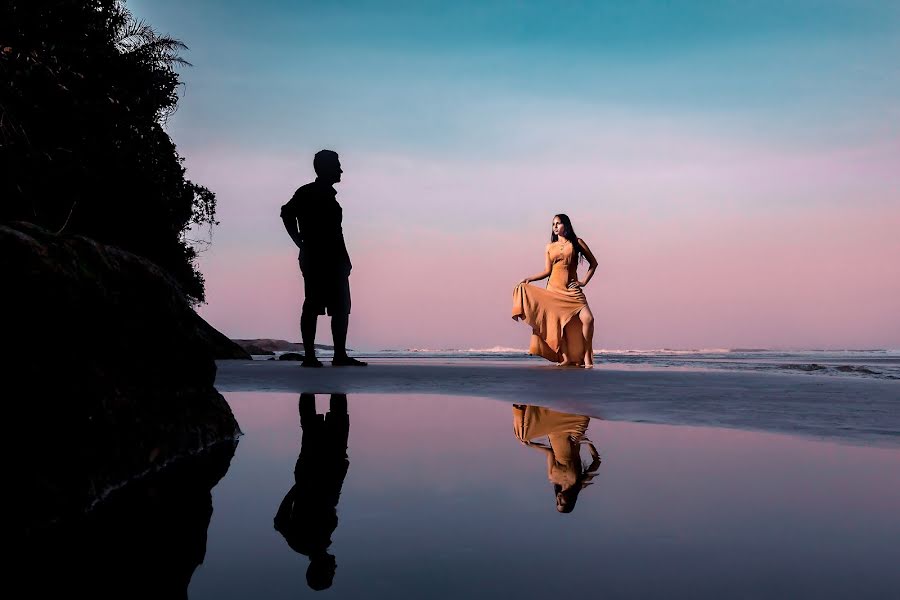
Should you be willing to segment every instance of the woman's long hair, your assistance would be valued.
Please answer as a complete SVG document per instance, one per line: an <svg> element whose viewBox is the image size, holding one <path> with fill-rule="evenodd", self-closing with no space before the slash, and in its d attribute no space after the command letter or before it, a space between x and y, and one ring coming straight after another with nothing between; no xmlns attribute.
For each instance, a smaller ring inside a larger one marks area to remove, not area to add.
<svg viewBox="0 0 900 600"><path fill-rule="evenodd" d="M584 262L584 253L578 241L578 238L575 232L570 219L565 213L555 214L553 218L559 218L565 229L565 233L563 237L567 240L572 243L573 251L580 262ZM551 231L550 242L557 242L559 236Z"/></svg>
<svg viewBox="0 0 900 600"><path fill-rule="evenodd" d="M575 484L564 491L561 485L557 484L553 484L553 490L557 500L557 511L561 513L571 513L574 509L578 496L583 489L591 484L601 463L599 456L595 456L589 466L583 467L580 454L580 445L584 442L589 440L585 438L577 442L573 442L574 454L575 459L572 465L577 474ZM561 496L564 501L563 503L558 502Z"/></svg>

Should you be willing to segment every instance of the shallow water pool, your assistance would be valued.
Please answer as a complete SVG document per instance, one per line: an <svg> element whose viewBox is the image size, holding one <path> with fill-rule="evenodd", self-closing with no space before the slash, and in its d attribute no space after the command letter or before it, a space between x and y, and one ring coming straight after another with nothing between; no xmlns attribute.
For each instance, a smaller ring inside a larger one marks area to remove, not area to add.
<svg viewBox="0 0 900 600"><path fill-rule="evenodd" d="M332 597L401 598L545 598L566 595L611 598L887 598L900 589L900 449L854 446L741 430L612 422L487 399L461 396L230 393L225 395L245 433L234 451L151 482L99 511L86 535L108 555L96 566L83 565L71 586L91 586L94 592L115 586L126 597L187 595L192 599L305 597L326 589ZM63 560L49 549L44 560Z"/></svg>

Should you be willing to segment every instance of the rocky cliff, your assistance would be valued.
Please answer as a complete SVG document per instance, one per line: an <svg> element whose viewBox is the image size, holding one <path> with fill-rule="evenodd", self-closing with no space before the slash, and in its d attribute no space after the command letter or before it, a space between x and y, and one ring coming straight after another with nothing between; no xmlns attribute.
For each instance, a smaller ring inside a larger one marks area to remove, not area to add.
<svg viewBox="0 0 900 600"><path fill-rule="evenodd" d="M193 311L175 281L154 264L133 254L77 236L57 236L30 224L0 224L0 277L4 291L4 337L0 358L8 427L14 455L11 486L17 526L26 532L87 509L112 490L176 460L238 436L241 432L227 403L214 387L216 351L209 345L210 327Z"/></svg>

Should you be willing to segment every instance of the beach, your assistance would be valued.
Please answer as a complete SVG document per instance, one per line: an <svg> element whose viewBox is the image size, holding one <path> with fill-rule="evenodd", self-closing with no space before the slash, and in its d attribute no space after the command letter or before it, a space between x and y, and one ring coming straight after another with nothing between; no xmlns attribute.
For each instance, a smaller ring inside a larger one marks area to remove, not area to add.
<svg viewBox="0 0 900 600"><path fill-rule="evenodd" d="M336 598L494 598L503 595L535 599L564 592L608 598L887 598L898 588L900 477L900 382L873 377L607 365L592 370L562 369L539 361L409 358L373 359L368 367L306 369L291 361L219 360L216 382L243 432L238 441L220 445L146 477L111 495L81 520L32 538L20 556L29 567L22 573L35 597L48 597L69 590L90 590L95 597L117 597L126 589L152 597L206 599L307 597L326 589ZM53 565L57 578L38 577L43 565Z"/></svg>
<svg viewBox="0 0 900 600"><path fill-rule="evenodd" d="M222 393L246 391L332 393L374 393L486 396L512 402L535 404L605 419L679 425L700 425L785 433L865 444L897 447L900 443L900 381L843 376L675 368L639 368L617 365L601 365L593 370L558 368L548 363L405 358L374 361L369 367L304 369L294 362L270 361L219 361L216 385Z"/></svg>
<svg viewBox="0 0 900 600"><path fill-rule="evenodd" d="M27 598L274 600L310 597L457 600L590 598L883 600L900 594L900 161L900 68L900 2L341 2L126 0L58 2L3 2L0 103L0 279L10 291L1 361L11 412L13 550L10 588Z"/></svg>
<svg viewBox="0 0 900 600"><path fill-rule="evenodd" d="M315 498L329 497L327 548L327 587L338 597L547 597L561 592L609 598L884 598L898 588L900 476L900 381L864 377L605 364L593 370L559 368L540 361L405 357L373 360L368 367L307 369L282 361L221 361L216 381L245 430L229 473L213 493L217 514L210 522L210 550L190 584L191 598L235 598L264 589L271 598L315 594L316 553L270 522L295 490L315 500L303 502L299 523L323 522ZM316 428L301 415L313 402L322 424L347 412L346 461L325 463L332 478L310 480L307 462L315 457ZM556 484L568 481L578 494L562 511ZM267 556L264 566L248 558L247 544ZM528 436L524 414L540 415L528 421L536 435Z"/></svg>

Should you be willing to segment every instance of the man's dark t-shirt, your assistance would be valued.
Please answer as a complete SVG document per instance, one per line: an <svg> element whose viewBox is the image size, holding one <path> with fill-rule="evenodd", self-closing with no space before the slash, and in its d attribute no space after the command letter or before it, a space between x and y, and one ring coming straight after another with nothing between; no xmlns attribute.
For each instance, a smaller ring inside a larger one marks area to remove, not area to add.
<svg viewBox="0 0 900 600"><path fill-rule="evenodd" d="M302 242L304 259L303 270L304 278L332 278L345 277L350 273L351 264L344 240L342 229L342 209L336 198L336 192L332 186L316 180L299 188L288 203L281 207L281 217L287 221L295 220Z"/></svg>

